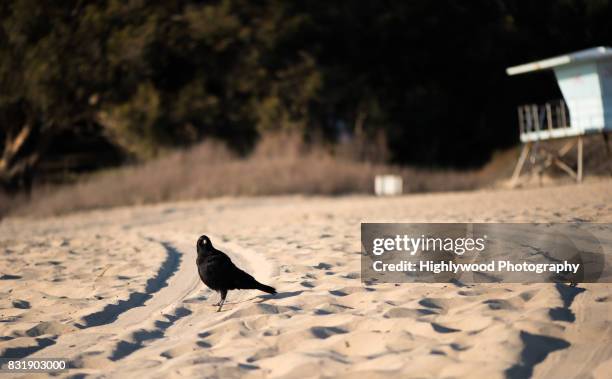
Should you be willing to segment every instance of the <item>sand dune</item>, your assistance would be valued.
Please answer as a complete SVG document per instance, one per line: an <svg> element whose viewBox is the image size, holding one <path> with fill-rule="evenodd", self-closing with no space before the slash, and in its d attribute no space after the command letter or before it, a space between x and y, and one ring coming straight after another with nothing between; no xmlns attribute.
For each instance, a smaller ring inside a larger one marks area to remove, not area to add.
<svg viewBox="0 0 612 379"><path fill-rule="evenodd" d="M81 213L58 218L37 220L7 219L0 224L0 321L0 355L15 357L69 357L73 368L59 377L85 376L177 378L186 377L302 378L307 377L472 377L497 378L552 377L608 377L612 366L612 284L582 284L574 288L561 284L387 284L365 285L360 282L360 222L444 222L543 221L612 222L612 181L604 181L556 188L408 196L384 199L365 197L325 198L280 197L256 199L223 199ZM223 312L215 312L216 295L200 284L195 267L195 241L202 232L210 235L216 246L226 251L237 264L280 291L275 297L255 291L231 291Z"/></svg>

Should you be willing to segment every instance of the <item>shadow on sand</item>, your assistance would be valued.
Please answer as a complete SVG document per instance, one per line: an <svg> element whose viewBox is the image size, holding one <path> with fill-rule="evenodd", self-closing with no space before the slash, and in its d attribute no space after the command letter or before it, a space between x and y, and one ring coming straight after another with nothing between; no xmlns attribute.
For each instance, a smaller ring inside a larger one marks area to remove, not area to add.
<svg viewBox="0 0 612 379"><path fill-rule="evenodd" d="M114 304L109 304L100 311L84 316L83 319L84 323L74 325L82 329L109 324L117 320L119 315L135 307L143 306L146 301L153 297L152 295L168 285L169 278L177 271L181 261L181 253L169 243L165 242L160 242L166 250L167 256L154 277L148 280L145 288L145 292L132 292L127 300L120 300Z"/></svg>

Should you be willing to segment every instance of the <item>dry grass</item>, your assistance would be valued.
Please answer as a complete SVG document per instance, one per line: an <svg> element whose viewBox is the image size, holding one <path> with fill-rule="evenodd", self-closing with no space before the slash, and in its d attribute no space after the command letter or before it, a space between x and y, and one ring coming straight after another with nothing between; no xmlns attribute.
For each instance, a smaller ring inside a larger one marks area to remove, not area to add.
<svg viewBox="0 0 612 379"><path fill-rule="evenodd" d="M373 178L376 174L389 173L400 174L404 179L406 192L444 191L473 189L492 182L491 175L482 175L483 170L467 172L419 170L353 161L340 158L322 148L310 148L304 145L299 138L285 135L276 135L262 139L252 155L246 158L238 158L218 142L207 142L188 150L171 153L154 161L96 174L69 185L35 189L29 201L14 199L3 211L16 215L41 216L61 214L81 210L118 206L226 196L255 196L285 194L329 195L373 192Z"/></svg>

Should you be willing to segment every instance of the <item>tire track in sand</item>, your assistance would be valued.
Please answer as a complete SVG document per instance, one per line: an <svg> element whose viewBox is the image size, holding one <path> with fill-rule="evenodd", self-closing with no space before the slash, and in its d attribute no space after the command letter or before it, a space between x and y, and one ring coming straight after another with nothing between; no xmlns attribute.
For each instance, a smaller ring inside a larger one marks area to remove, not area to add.
<svg viewBox="0 0 612 379"><path fill-rule="evenodd" d="M60 336L55 344L34 353L29 357L55 357L60 356L70 358L72 368L95 369L99 366L105 366L108 373L108 361L114 362L112 368L128 362L132 355L145 348L157 351L163 347L155 345L164 339L163 350L172 344L173 336L168 342L168 335L179 320L187 319L192 315L189 306L208 307L211 314L210 320L212 324L222 321L225 312L217 314L214 307L209 307L212 291L208 290L201 283L195 267L196 254L192 235L174 235L154 239L167 250L167 258L160 267L156 276L147 281L147 297L142 303L125 301L106 306L95 318L91 315L86 316L85 323L86 327L76 332ZM211 235L219 248L228 252L236 264L263 280L272 277L274 268L261 255L232 243L225 243ZM238 304L253 296L246 291L233 291L230 304ZM206 291L206 297L198 293L202 290ZM197 334L197 329L192 332Z"/></svg>
<svg viewBox="0 0 612 379"><path fill-rule="evenodd" d="M155 276L148 281L144 292L131 293L127 300L120 300L116 303L109 304L102 310L83 317L80 326L81 330L60 336L54 345L44 348L29 356L31 358L54 357L60 356L71 358L92 348L108 347L109 342L116 341L119 335L142 327L159 314L172 313L173 304L179 303L199 288L199 279L196 272L191 265L191 258L195 259L195 253L190 254L191 250L183 238L171 238L160 240L143 237L161 244L166 250L167 257L160 266Z"/></svg>
<svg viewBox="0 0 612 379"><path fill-rule="evenodd" d="M207 310L207 325L215 325L223 322L230 313L244 305L253 297L253 293L248 291L232 291L231 301L227 303L226 311L220 313L216 312L216 306L212 306L212 300L216 295L201 284L195 265L195 252L192 257L194 261L188 260L187 266L195 272L197 277L198 287L205 291L206 296L186 296L181 300L173 303L171 313L164 313L145 329L140 329L127 335L117 344L110 358L112 361L129 360L125 358L131 358L132 362L125 362L126 365L138 365L138 360L146 360L151 357L162 357L166 360L172 358L166 353L177 345L183 343L185 336L199 336L203 324L189 320L189 316L201 316L202 310ZM213 236L216 246L228 253L236 264L259 278L270 278L274 272L272 266L255 251L245 249L238 245L230 243L225 243ZM198 307L197 311L192 312L189 307ZM117 374L121 372L120 368L116 370ZM175 325L180 322L180 326Z"/></svg>

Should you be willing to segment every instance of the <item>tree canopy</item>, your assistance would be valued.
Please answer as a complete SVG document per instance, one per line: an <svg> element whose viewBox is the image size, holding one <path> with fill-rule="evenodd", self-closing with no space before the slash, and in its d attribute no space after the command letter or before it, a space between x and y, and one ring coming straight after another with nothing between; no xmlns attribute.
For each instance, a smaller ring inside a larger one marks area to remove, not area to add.
<svg viewBox="0 0 612 379"><path fill-rule="evenodd" d="M290 129L306 136L323 136L333 142L340 132L360 128L368 135L384 131L393 162L435 166L472 166L484 163L494 150L517 142L515 107L518 103L547 100L560 96L551 76L543 74L526 79L505 77L506 66L612 42L611 6L608 0L386 1L296 1L292 0L150 1L135 0L79 1L17 0L0 2L0 172L5 182L13 182L35 168L63 135L95 135L126 156L144 160L167 148L185 146L209 137L222 139L239 152L248 152L262 132Z"/></svg>

